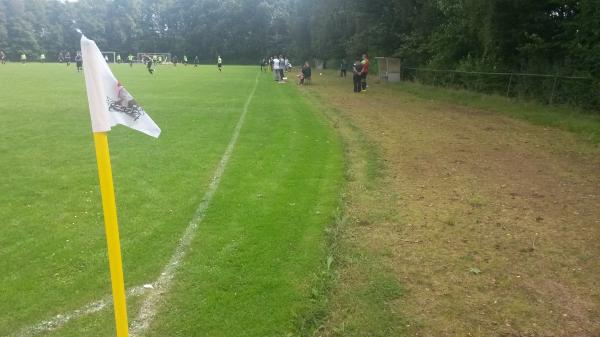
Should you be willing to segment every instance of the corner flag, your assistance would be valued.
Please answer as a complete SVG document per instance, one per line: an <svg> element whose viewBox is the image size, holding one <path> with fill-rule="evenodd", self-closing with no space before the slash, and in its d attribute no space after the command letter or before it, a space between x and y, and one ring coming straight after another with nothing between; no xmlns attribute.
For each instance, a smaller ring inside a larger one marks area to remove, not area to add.
<svg viewBox="0 0 600 337"><path fill-rule="evenodd" d="M88 100L92 122L92 127L94 132L103 132L110 131L112 127L118 124L124 125L156 138L160 135L161 130L116 78L111 71L102 54L94 41L88 39L82 34L81 41L81 47Z"/></svg>
<svg viewBox="0 0 600 337"><path fill-rule="evenodd" d="M112 73L95 42L88 39L82 34L81 41L81 48L86 86L95 146L102 203L108 252L116 330L117 337L128 337L128 325L126 299L116 204L109 150L107 133L114 126L118 124L124 125L154 137L158 137L161 131L160 129L116 78Z"/></svg>

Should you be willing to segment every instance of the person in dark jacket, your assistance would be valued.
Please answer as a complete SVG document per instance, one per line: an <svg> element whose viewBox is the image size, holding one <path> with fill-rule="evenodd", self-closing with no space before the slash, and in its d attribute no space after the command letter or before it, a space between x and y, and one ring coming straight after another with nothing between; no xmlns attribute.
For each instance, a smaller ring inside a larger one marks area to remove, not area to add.
<svg viewBox="0 0 600 337"><path fill-rule="evenodd" d="M348 67L347 63L345 59L342 59L340 66L340 77L341 77L345 78L347 73L347 67Z"/></svg>
<svg viewBox="0 0 600 337"><path fill-rule="evenodd" d="M363 65L360 60L361 59L357 57L352 67L353 75L354 92L356 93L360 93L361 91L362 83L362 77Z"/></svg>
<svg viewBox="0 0 600 337"><path fill-rule="evenodd" d="M307 79L310 82L312 74L312 71L310 66L308 62L305 62L305 63L302 69L302 75L301 84L304 84Z"/></svg>

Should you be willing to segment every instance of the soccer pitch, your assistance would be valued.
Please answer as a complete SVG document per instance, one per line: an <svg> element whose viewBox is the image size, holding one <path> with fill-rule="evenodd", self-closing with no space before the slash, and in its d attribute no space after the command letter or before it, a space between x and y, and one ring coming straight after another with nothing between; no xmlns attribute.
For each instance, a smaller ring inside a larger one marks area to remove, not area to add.
<svg viewBox="0 0 600 337"><path fill-rule="evenodd" d="M161 296L155 317L145 335L155 336L282 336L298 331L301 318L312 315L319 305L313 295L327 261L326 229L339 205L344 169L341 141L317 110L304 101L293 84L279 85L273 82L271 73L260 73L257 67L227 66L221 74L215 66L187 67L160 66L152 77L142 65L112 65L113 71L163 131L158 140L118 125L109 135L118 210L126 287L133 290L156 281L173 254L211 182L248 101L248 111L233 151L191 244L177 270L168 292ZM0 335L89 336L114 336L112 303L97 312L60 320L111 294L110 282L95 157L83 74L59 64L10 64L0 66L0 169L3 173L0 179L0 258L3 273L0 278ZM130 324L136 318L147 291L127 297Z"/></svg>

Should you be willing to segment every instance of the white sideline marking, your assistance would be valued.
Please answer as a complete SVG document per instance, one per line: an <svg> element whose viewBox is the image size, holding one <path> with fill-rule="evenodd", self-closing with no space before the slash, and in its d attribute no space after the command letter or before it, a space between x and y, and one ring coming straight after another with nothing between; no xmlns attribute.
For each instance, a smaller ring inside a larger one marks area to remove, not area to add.
<svg viewBox="0 0 600 337"><path fill-rule="evenodd" d="M153 283L154 287L144 301L137 317L132 323L130 327L130 335L133 337L142 335L143 333L150 325L155 316L160 303L161 295L167 293L176 272L183 258L187 252L187 249L194 238L199 224L202 220L209 205L217 189L226 166L230 158L238 138L246 116L248 108L256 90L258 83L258 75L255 80L254 86L245 104L241 115L235 128L233 135L223 156L214 174L211 182L193 217L180 240L180 242L168 263L163 269L157 281Z"/></svg>
<svg viewBox="0 0 600 337"><path fill-rule="evenodd" d="M178 267L186 253L188 248L195 236L198 227L217 189L226 166L230 158L240 133L251 101L255 93L258 83L258 75L252 90L245 104L241 115L235 127L233 135L205 193L193 217L180 240L179 243L169 261L164 267L158 279L153 283L131 288L127 291L127 298L139 296L149 292L148 297L144 300L138 316L130 325L130 336L134 337L142 334L150 325L156 314L161 296L167 293ZM104 310L112 303L112 296L109 295L100 300L91 303L81 308L63 314L59 314L50 319L24 329L14 336L31 336L58 329L70 321L88 315Z"/></svg>
<svg viewBox="0 0 600 337"><path fill-rule="evenodd" d="M56 330L72 320L101 311L108 307L112 302L112 296L110 295L100 300L90 303L79 309L74 310L70 312L59 314L50 319L24 329L14 336L30 336L39 334L45 332ZM127 292L127 297L137 297L149 290L140 286L138 287L130 288Z"/></svg>

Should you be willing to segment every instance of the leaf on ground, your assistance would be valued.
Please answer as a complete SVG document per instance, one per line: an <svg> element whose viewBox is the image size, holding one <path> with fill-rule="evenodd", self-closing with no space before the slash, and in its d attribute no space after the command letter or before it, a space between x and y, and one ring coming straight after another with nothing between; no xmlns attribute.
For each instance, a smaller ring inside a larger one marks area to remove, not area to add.
<svg viewBox="0 0 600 337"><path fill-rule="evenodd" d="M469 272L476 275L481 274L482 271L478 268L474 267L471 267L469 270Z"/></svg>

